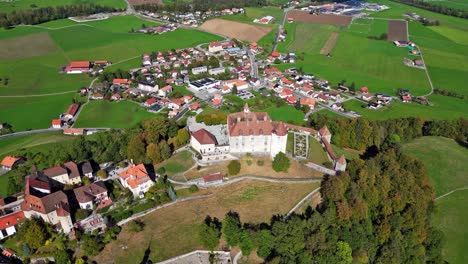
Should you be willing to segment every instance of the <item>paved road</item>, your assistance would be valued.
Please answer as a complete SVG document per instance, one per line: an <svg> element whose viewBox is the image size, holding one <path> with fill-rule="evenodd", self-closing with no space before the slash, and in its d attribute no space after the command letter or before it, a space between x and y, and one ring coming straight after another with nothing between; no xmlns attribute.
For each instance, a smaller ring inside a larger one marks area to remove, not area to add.
<svg viewBox="0 0 468 264"><path fill-rule="evenodd" d="M248 50L248 55L250 60L251 66L251 76L258 79L259 77L258 70L258 66L255 55L251 50Z"/></svg>
<svg viewBox="0 0 468 264"><path fill-rule="evenodd" d="M281 30L283 27L284 23L286 19L287 13L291 10L295 8L293 7L289 7L285 9L284 9L282 18L278 27L277 33L274 41L272 46L272 50L271 52L275 51L278 43Z"/></svg>
<svg viewBox="0 0 468 264"><path fill-rule="evenodd" d="M285 218L289 217L292 213L293 213L304 203L309 199L316 193L320 191L320 187L307 194L301 201L300 201L286 214Z"/></svg>
<svg viewBox="0 0 468 264"><path fill-rule="evenodd" d="M26 131L17 132L0 136L0 140L8 138L17 137L21 136L37 134L55 132L64 130L62 128L58 129L54 128L48 128L46 129L42 129ZM82 129L89 130L97 131L104 130L110 130L114 128L84 128Z"/></svg>

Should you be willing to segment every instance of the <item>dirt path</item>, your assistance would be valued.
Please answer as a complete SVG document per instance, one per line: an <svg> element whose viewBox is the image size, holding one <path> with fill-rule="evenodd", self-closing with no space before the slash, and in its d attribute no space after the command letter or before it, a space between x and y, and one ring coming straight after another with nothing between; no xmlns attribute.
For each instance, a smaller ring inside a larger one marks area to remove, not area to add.
<svg viewBox="0 0 468 264"><path fill-rule="evenodd" d="M435 200L438 200L447 196L455 192L464 190L468 190L468 186L466 186L464 187L458 188L448 192L436 198Z"/></svg>
<svg viewBox="0 0 468 264"><path fill-rule="evenodd" d="M335 46L338 38L339 37L339 33L335 32L332 32L324 46L322 48L320 52L321 55L325 55L331 52Z"/></svg>

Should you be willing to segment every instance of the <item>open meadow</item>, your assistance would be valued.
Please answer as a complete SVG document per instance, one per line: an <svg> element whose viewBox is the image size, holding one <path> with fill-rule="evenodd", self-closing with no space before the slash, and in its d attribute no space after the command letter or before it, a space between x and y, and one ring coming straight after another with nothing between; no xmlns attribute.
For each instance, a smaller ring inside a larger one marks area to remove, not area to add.
<svg viewBox="0 0 468 264"><path fill-rule="evenodd" d="M142 24L151 25L156 24L131 16L119 16L105 20L82 23L76 23L69 20L59 20L46 23L36 26L23 26L8 30L0 29L0 79L0 96L25 96L20 98L0 98L0 119L13 125L14 131L48 127L51 119L56 117L63 112L71 101L73 91L90 84L91 78L85 74L75 75L68 75L59 73L59 69L73 60L107 60L114 63L112 69L128 69L140 64L138 59L143 53L155 51L163 51L175 48L185 48L220 39L221 38L201 31L181 29L161 35L154 35L129 33L130 29L138 29ZM70 92L70 94L61 94L42 97L29 97L29 95L63 93ZM30 43L38 42L37 48ZM8 83L4 84L4 79L8 79ZM119 61L124 61L120 66Z"/></svg>
<svg viewBox="0 0 468 264"><path fill-rule="evenodd" d="M91 4L91 3L97 5L115 7L113 8L126 9L126 4L124 0L16 0L12 1L0 1L0 12L10 13L10 12L28 9L31 9L43 7L66 6L70 5Z"/></svg>
<svg viewBox="0 0 468 264"><path fill-rule="evenodd" d="M273 27L269 25L278 25L282 18L283 14L283 10L277 7L267 6L265 7L245 7L245 14L230 15L219 17L225 20L235 21L255 25L259 25L264 26ZM265 25L253 22L254 19L260 19L266 16L271 16L275 19L269 24Z"/></svg>
<svg viewBox="0 0 468 264"><path fill-rule="evenodd" d="M199 228L207 215L218 218L222 220L225 214L230 210L238 212L242 221L255 223L268 222L273 214L284 214L288 211L307 194L318 187L319 183L296 183L292 184L278 183L268 183L260 181L245 180L223 187L211 188L198 193L211 193L211 197L184 202L159 210L141 218L145 225L143 232L137 233L130 233L125 225L116 241L111 242L95 259L98 263L132 263L143 258L146 249L150 249L149 260L156 262L201 248L198 238ZM123 246L128 247L124 250L120 250Z"/></svg>
<svg viewBox="0 0 468 264"><path fill-rule="evenodd" d="M450 139L439 137L422 137L405 144L404 151L412 154L423 162L428 172L430 179L434 186L437 197L459 188L468 187L468 166L466 162L468 159L468 150L454 141ZM468 262L468 256L466 249L468 246L468 229L465 223L467 215L466 205L468 202L468 189L455 192L436 200L437 208L433 223L445 233L445 246L443 250L444 257L449 263L460 264Z"/></svg>
<svg viewBox="0 0 468 264"><path fill-rule="evenodd" d="M145 108L133 102L128 101L110 102L103 100L94 100L85 105L74 126L78 128L94 127L121 128L127 128L132 127L142 121L156 116L157 114L148 112Z"/></svg>
<svg viewBox="0 0 468 264"><path fill-rule="evenodd" d="M10 138L0 139L0 159L7 155L16 151L33 148L36 149L41 150L40 148L41 146L43 150L47 150L47 144L61 142L70 140L74 138L73 136L63 135L62 131L54 132L38 134L29 135L21 136Z"/></svg>

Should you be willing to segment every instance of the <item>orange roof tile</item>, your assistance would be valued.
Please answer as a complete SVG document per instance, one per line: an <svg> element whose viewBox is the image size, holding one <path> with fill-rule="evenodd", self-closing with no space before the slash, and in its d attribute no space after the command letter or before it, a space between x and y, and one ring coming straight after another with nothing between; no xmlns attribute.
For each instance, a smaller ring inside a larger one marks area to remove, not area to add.
<svg viewBox="0 0 468 264"><path fill-rule="evenodd" d="M4 157L1 163L1 165L7 167L12 168L16 162L20 160L22 158L10 156L5 156L7 157Z"/></svg>

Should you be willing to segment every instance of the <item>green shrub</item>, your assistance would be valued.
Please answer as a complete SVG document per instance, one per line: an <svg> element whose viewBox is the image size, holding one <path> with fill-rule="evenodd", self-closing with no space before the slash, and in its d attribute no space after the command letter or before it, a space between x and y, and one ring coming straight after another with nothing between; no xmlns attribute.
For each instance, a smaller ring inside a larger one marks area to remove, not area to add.
<svg viewBox="0 0 468 264"><path fill-rule="evenodd" d="M199 189L197 185L191 185L188 190L189 190L190 193L194 193L198 191Z"/></svg>
<svg viewBox="0 0 468 264"><path fill-rule="evenodd" d="M228 171L229 175L236 175L240 172L241 166L240 162L237 160L232 160L228 165Z"/></svg>
<svg viewBox="0 0 468 264"><path fill-rule="evenodd" d="M253 160L247 160L246 162L248 166L251 166L253 162L251 161Z"/></svg>
<svg viewBox="0 0 468 264"><path fill-rule="evenodd" d="M257 165L260 166L264 166L264 161L262 160L257 160Z"/></svg>

